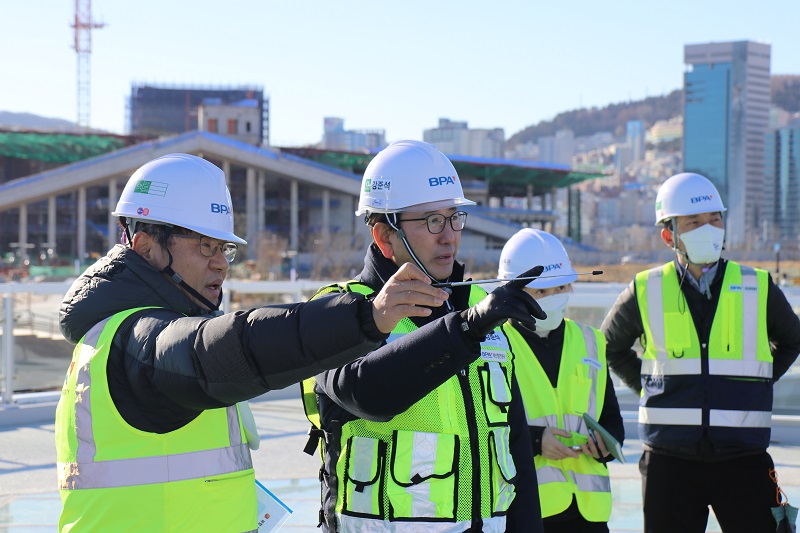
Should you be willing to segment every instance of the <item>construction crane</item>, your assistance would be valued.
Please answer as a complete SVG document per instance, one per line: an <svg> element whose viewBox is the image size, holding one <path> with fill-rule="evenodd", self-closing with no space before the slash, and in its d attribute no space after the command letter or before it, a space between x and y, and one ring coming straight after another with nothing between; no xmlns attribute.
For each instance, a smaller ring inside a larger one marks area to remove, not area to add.
<svg viewBox="0 0 800 533"><path fill-rule="evenodd" d="M87 131L90 126L91 96L91 78L90 57L92 49L92 30L103 28L105 23L95 23L92 18L91 0L75 0L75 13L74 22L71 26L74 30L74 48L77 54L77 123L82 130Z"/></svg>

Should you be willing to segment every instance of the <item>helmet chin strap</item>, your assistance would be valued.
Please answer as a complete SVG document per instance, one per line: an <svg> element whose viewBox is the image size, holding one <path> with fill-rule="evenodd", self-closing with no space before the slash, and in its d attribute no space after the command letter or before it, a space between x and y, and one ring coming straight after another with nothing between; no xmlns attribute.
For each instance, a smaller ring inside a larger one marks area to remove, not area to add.
<svg viewBox="0 0 800 533"><path fill-rule="evenodd" d="M214 312L219 310L219 306L222 301L222 292L220 289L220 295L219 300L216 305L204 297L197 291L184 281L182 277L173 270L171 266L174 258L168 249L169 263L161 272L166 274L177 284L211 311Z"/></svg>
<svg viewBox="0 0 800 533"><path fill-rule="evenodd" d="M216 305L207 299L183 280L183 278L172 269L173 257L170 251L167 249L169 260L168 265L160 272L165 274L188 293L195 298L211 312L217 312L222 302L222 290L220 290L220 296ZM128 217L125 219L124 230L127 241L127 246L132 247L133 240L132 235L135 234L135 227L136 221ZM164 224L171 229L173 226Z"/></svg>
<svg viewBox="0 0 800 533"><path fill-rule="evenodd" d="M387 213L387 220L389 224L397 233L401 239L410 255L418 267L435 283L439 283L442 281L432 276L415 254L403 230L399 226L396 213ZM449 312L454 310L449 300L444 300Z"/></svg>
<svg viewBox="0 0 800 533"><path fill-rule="evenodd" d="M681 257L682 257L687 264L695 264L690 261L686 252L680 249L677 245L678 233L673 229L669 229L672 236L673 241L672 250L677 253Z"/></svg>

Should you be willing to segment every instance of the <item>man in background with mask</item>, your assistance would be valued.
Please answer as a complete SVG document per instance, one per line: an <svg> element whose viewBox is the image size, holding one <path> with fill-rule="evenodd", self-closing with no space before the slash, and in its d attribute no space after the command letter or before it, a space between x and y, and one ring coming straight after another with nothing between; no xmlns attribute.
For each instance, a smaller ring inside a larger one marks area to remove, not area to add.
<svg viewBox="0 0 800 533"><path fill-rule="evenodd" d="M503 279L517 278L533 261L544 264L547 273L525 285L524 290L535 299L548 317L536 322L535 331L513 319L502 327L515 353L515 371L522 395L532 443L545 533L607 533L612 504L610 481L606 462L614 460L601 436L595 433L596 441L591 438L583 417L586 412L621 443L624 437L624 426L605 358L605 339L600 331L564 317L577 275L561 242L551 234L537 229L525 228L510 238L501 252L498 276Z"/></svg>
<svg viewBox="0 0 800 533"><path fill-rule="evenodd" d="M800 321L768 272L720 259L724 239L723 204L714 184L700 174L684 173L670 177L661 187L656 198L656 220L663 242L677 253L673 262L639 273L617 300L601 327L607 338L607 356L610 367L633 391L640 393L639 434L645 449L640 461L645 532L705 532L710 504L724 532L774 531L776 524L769 508L776 506L776 484L769 476L774 463L766 450L769 446L773 384L789 369L800 351ZM640 359L631 346L641 337L644 352Z"/></svg>

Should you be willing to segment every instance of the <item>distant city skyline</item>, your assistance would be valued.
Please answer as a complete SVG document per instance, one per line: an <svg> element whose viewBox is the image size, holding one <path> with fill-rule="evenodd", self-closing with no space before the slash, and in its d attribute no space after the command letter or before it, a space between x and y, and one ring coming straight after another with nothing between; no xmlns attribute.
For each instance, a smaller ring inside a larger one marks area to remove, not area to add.
<svg viewBox="0 0 800 533"><path fill-rule="evenodd" d="M503 129L507 138L524 128L568 110L605 105L664 94L683 86L683 48L685 44L755 39L772 45L772 74L800 74L800 32L796 32L800 3L768 4L759 9L738 10L722 0L700 2L676 1L667 5L610 0L601 4L571 0L546 5L520 0L491 4L475 0L430 2L410 0L401 4L353 0L329 3L230 1L221 9L208 0L187 3L142 1L135 4L93 0L93 16L107 25L93 32L91 126L117 133L126 133L126 108L133 83L143 83L223 87L247 85L263 86L270 101L271 141L276 147L315 144L323 139L323 117L341 117L350 129L384 129L387 142L405 138L422 139L424 130L436 127L440 118L468 122L470 128ZM0 52L4 69L0 82L0 110L76 120L76 54L71 48L74 1L27 2L0 0Z"/></svg>

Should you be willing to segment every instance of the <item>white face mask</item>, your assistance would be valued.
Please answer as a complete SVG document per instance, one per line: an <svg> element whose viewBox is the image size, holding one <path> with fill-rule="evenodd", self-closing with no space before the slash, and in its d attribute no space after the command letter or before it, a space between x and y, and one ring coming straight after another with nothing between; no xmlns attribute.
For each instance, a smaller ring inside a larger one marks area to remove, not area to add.
<svg viewBox="0 0 800 533"><path fill-rule="evenodd" d="M709 224L704 225L679 236L678 237L684 244L688 260L692 263L700 265L714 263L719 260L721 253L725 234L725 230Z"/></svg>
<svg viewBox="0 0 800 533"><path fill-rule="evenodd" d="M570 292L566 292L538 298L536 301L547 315L547 318L543 320L536 320L535 329L535 333L546 333L555 329L560 325L564 318L566 308L569 302L570 296Z"/></svg>

